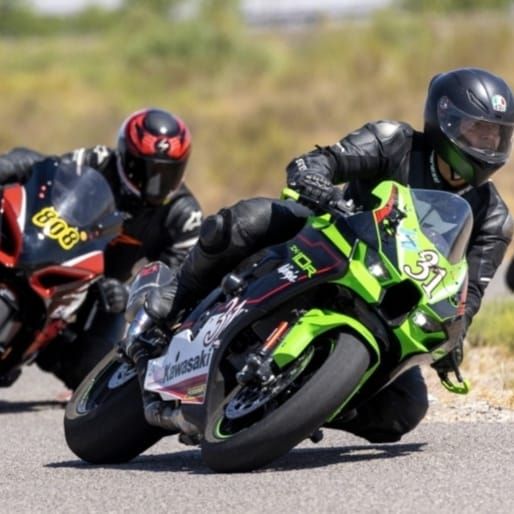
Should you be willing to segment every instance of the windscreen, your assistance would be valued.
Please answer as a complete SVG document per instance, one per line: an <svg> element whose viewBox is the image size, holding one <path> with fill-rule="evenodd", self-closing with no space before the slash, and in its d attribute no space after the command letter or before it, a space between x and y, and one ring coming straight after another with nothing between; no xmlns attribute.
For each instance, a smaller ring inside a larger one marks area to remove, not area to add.
<svg viewBox="0 0 514 514"><path fill-rule="evenodd" d="M431 190L413 189L412 191L415 207L423 233L429 238L450 263L455 264L464 257L473 225L473 215L469 204L459 196L451 193Z"/></svg>
<svg viewBox="0 0 514 514"><path fill-rule="evenodd" d="M79 227L89 226L98 222L106 215L115 210L115 201L110 187L105 178L97 171L91 168L83 166L78 166L74 163L60 163L55 175L51 199L53 206L62 218L72 225Z"/></svg>

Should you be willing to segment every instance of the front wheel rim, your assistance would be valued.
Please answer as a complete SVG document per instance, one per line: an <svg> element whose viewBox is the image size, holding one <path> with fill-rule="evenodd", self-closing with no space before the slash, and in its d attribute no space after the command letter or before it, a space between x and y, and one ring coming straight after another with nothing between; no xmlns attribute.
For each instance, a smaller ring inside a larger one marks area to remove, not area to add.
<svg viewBox="0 0 514 514"><path fill-rule="evenodd" d="M121 387L127 383L135 377L137 373L134 367L132 367L125 362L115 361L111 361L111 363L103 369L100 373L90 380L85 391L82 392L76 406L76 412L81 415L86 414L94 409L101 404L104 397L109 395L112 391Z"/></svg>
<svg viewBox="0 0 514 514"><path fill-rule="evenodd" d="M331 353L334 347L334 341L325 341L321 344L317 345L317 351L323 355L317 357L323 359L320 365L318 362L310 375L304 372L309 369L309 364L316 360L316 348L311 344L304 353L306 355L305 364L294 377L295 380L299 379L300 383L295 385L294 380L287 385L291 387L291 391L286 388L280 391L276 395L270 396L267 402L262 402L257 408L250 411L246 414L238 417L230 418L226 416L226 408L237 396L240 392L243 386L238 386L232 391L219 416L214 425L213 433L214 437L220 440L226 440L237 435L242 430L249 428L263 419L270 413L278 408L282 405L298 391L309 379L312 374L324 363Z"/></svg>

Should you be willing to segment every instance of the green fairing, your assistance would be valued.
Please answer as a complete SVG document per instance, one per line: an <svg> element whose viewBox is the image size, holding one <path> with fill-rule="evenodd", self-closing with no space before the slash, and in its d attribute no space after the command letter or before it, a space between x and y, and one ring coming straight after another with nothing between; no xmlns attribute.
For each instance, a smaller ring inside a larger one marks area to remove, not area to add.
<svg viewBox="0 0 514 514"><path fill-rule="evenodd" d="M371 274L364 263L366 251L366 247L360 240L354 247L354 251L351 259L349 263L349 272L337 282L353 290L368 303L375 303L379 302L382 292L382 286L378 280Z"/></svg>
<svg viewBox="0 0 514 514"><path fill-rule="evenodd" d="M305 314L300 319L290 330L273 353L273 358L276 364L281 368L298 358L311 342L322 334L334 328L348 326L363 337L376 354L378 363L380 360L380 350L377 342L374 336L363 324L347 315L331 311L318 309L312 309Z"/></svg>
<svg viewBox="0 0 514 514"><path fill-rule="evenodd" d="M375 188L374 195L381 200L379 206L373 211L377 220L378 213L388 205L396 189L397 193L397 206L405 215L394 230L384 237L390 237L396 253L397 266L392 263L391 257L384 252L378 220L375 225L379 246L377 253L388 274L388 278L380 280L372 274L366 265L367 245L358 239L351 245L327 215L312 217L308 221L311 227L321 231L339 250L348 260L348 268L344 276L332 281L353 291L368 304L380 304L387 286L409 280L419 288L421 298L415 309L399 325L392 328L401 346L400 355L402 360L414 354L430 352L435 344L444 342L446 335L444 330L426 333L414 321L414 313L421 313L438 322L444 322L429 305L448 299L463 281L467 270L465 259L456 264L450 264L444 256L438 252L438 265L443 275L440 279L430 273L427 279L418 281L411 279L423 271L423 264L420 260L420 249L433 249L434 245L423 232L419 223L410 189L394 182L384 181ZM275 353L275 360L280 367L287 364L301 353L313 338L327 330L339 326L351 326L378 350L375 339L362 324L350 317L340 313L330 312L325 320L323 312L312 310L291 330Z"/></svg>
<svg viewBox="0 0 514 514"><path fill-rule="evenodd" d="M426 338L426 334L416 325L412 322L410 318L408 318L398 327L393 329L393 331L400 342L401 346L401 360L412 354L425 353L428 351L427 344L422 342ZM432 335L432 340L439 339L442 343L446 338L446 334L442 331Z"/></svg>
<svg viewBox="0 0 514 514"><path fill-rule="evenodd" d="M359 333L368 344L372 351L376 353L377 358L374 362L362 377L359 384L330 417L327 421L329 421L336 416L341 410L361 388L373 374L380 363L380 350L377 342L372 333L363 325L356 320L343 314L325 310L316 309L312 309L305 314L289 332L273 353L274 360L279 367L283 367L298 358L301 354L314 339L333 328L346 326Z"/></svg>

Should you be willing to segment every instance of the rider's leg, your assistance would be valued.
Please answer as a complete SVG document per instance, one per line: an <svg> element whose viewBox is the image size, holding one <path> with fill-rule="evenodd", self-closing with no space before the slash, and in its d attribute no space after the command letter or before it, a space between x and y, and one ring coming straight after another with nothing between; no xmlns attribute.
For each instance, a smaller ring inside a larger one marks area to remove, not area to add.
<svg viewBox="0 0 514 514"><path fill-rule="evenodd" d="M168 286L150 296L147 302L147 310L151 316L158 319L175 317L178 312L193 305L212 289L217 286L225 274L239 264L242 260L265 247L282 242L294 236L303 226L310 210L294 202L274 200L266 198L254 198L248 200L244 200L205 219L201 228L199 241L193 248L181 266L174 281Z"/></svg>
<svg viewBox="0 0 514 514"><path fill-rule="evenodd" d="M419 367L415 367L408 370L364 404L356 408L356 415L346 422L346 417L338 421L337 418L325 426L331 428L342 429L376 443L399 441L403 435L415 428L424 417L428 409L428 399L427 388Z"/></svg>

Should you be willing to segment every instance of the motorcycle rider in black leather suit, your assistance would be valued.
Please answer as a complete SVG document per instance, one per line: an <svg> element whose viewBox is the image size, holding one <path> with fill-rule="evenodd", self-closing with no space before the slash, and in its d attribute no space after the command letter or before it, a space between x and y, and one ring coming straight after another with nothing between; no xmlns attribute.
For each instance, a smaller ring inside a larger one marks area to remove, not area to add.
<svg viewBox="0 0 514 514"><path fill-rule="evenodd" d="M121 337L124 326L123 312L127 298L127 288L123 283L132 276L134 265L142 259L162 261L172 268L178 268L198 238L203 214L197 200L185 184L183 179L191 147L191 136L188 128L179 117L161 109L144 109L131 114L120 127L116 150L100 145L88 149L82 148L58 157L66 162L72 160L100 171L111 185L117 208L124 213L122 234L112 241L105 252L105 278L96 284L102 306L89 329L86 319L78 319L74 326L79 333L84 329L90 334L105 337L106 323L110 326L111 345ZM41 368L53 373L72 389L76 386L76 367L81 366L80 357L81 344L69 344L69 336L62 335L60 341L54 341L39 356L37 361ZM33 164L47 156L26 148L17 148L0 157L0 184L26 181Z"/></svg>
<svg viewBox="0 0 514 514"><path fill-rule="evenodd" d="M357 205L370 206L370 191L381 180L392 179L413 187L450 191L460 195L469 202L474 214L474 226L467 254L469 269L469 286L465 316L466 328L479 309L484 291L502 260L512 236L513 224L507 207L489 178L509 158L514 124L514 100L510 87L500 78L482 69L462 68L437 75L430 81L424 115L424 132L415 131L409 124L393 121L381 121L370 123L344 137L334 145L316 148L312 151L293 160L287 167L287 185L309 196L327 200L334 194L334 184L346 183L346 193ZM180 310L193 304L220 282L221 278L244 258L260 249L290 239L303 226L309 210L297 203L263 198L245 200L206 218L201 228L199 241L182 265L177 280L148 296L145 307L148 314L156 320L173 319ZM374 442L390 442L398 440L422 420L428 409L427 388L418 366L408 370L353 413L353 417L334 420L329 426L346 430ZM433 366L441 373L456 370L462 359L462 345Z"/></svg>

